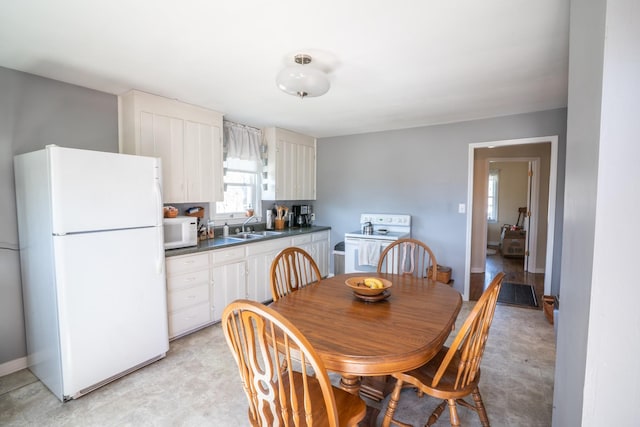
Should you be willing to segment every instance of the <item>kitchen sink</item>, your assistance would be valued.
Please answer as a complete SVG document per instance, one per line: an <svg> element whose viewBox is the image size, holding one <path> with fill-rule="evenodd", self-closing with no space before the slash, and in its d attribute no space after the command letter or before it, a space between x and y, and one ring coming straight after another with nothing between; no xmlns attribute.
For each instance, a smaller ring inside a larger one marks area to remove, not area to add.
<svg viewBox="0 0 640 427"><path fill-rule="evenodd" d="M252 232L243 232L234 234L227 236L216 236L215 239L208 241L208 246L213 247L227 245L237 243L263 239L261 238L276 236L284 234L283 232L271 231L254 231Z"/></svg>
<svg viewBox="0 0 640 427"><path fill-rule="evenodd" d="M246 241L247 239L236 238L231 236L224 237L220 236L221 237L215 237L215 239L207 241L207 246L212 247L222 246L225 245L237 243L242 241Z"/></svg>
<svg viewBox="0 0 640 427"><path fill-rule="evenodd" d="M282 235L283 233L284 232L270 231L255 231L257 232L252 232L251 235L258 237L265 237Z"/></svg>
<svg viewBox="0 0 640 427"><path fill-rule="evenodd" d="M245 232L241 232L243 233L237 233L229 236L227 237L233 239L246 240L257 239L259 238L266 237L266 235L259 234L255 233Z"/></svg>

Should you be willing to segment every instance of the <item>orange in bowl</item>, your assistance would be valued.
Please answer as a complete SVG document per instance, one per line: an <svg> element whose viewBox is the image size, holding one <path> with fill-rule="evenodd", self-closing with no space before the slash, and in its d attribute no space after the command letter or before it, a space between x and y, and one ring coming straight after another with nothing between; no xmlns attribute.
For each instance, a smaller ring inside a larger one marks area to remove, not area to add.
<svg viewBox="0 0 640 427"><path fill-rule="evenodd" d="M372 276L355 276L346 280L345 283L348 286L356 293L367 296L372 296L379 295L392 286L392 282L386 279L381 278ZM380 283L383 285L380 287L371 287L366 284L371 282Z"/></svg>

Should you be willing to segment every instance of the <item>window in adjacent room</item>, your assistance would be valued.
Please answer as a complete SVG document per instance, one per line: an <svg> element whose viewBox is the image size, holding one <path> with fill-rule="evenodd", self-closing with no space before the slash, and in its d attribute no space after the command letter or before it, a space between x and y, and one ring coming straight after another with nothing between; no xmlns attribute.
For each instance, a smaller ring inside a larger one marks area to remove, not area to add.
<svg viewBox="0 0 640 427"><path fill-rule="evenodd" d="M488 191L488 205L487 218L488 222L498 222L498 200L499 178L499 170L489 170Z"/></svg>

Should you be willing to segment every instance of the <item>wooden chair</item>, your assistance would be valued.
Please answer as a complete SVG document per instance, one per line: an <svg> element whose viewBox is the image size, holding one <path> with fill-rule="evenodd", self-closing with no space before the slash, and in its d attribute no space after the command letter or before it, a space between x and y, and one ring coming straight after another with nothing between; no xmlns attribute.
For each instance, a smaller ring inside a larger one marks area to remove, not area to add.
<svg viewBox="0 0 640 427"><path fill-rule="evenodd" d="M432 359L424 365L411 371L393 374L397 381L388 404L382 426L388 427L391 423L402 426L407 425L393 419L403 385L410 384L420 391L436 398L445 400L432 412L425 426L430 426L435 423L448 403L450 414L451 426L460 426L456 403L472 409L478 413L482 426L490 426L478 386L480 378L480 364L494 313L498 296L505 274L501 272L493 280L478 301L460 329L449 348L445 347ZM474 404L469 403L462 398L472 394Z"/></svg>
<svg viewBox="0 0 640 427"><path fill-rule="evenodd" d="M435 280L437 276L437 264L435 256L430 248L425 244L419 240L408 238L396 240L383 250L378 263L377 272L382 273L407 274L417 277L427 277L428 268L432 268L431 278Z"/></svg>
<svg viewBox="0 0 640 427"><path fill-rule="evenodd" d="M248 416L252 426L332 426L355 426L366 415L366 404L360 397L332 386L327 373L321 360L309 342L291 322L267 306L249 300L236 300L226 307L222 316L222 326L228 344L238 365L243 387L249 402ZM307 367L297 371L290 369L282 370L278 367L283 360L288 367L298 366Z"/></svg>
<svg viewBox="0 0 640 427"><path fill-rule="evenodd" d="M317 265L309 253L302 249L297 247L289 247L281 251L274 259L271 265L270 275L272 295L274 301L309 284L317 282L321 280L321 274Z"/></svg>

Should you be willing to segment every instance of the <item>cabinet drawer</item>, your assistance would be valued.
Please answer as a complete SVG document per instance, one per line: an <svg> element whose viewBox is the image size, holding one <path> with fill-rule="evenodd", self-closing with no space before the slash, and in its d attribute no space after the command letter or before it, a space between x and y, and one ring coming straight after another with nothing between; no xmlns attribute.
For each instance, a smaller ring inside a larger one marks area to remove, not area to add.
<svg viewBox="0 0 640 427"><path fill-rule="evenodd" d="M169 276L167 278L167 289L171 291L202 284L207 285L209 281L209 270L207 267L206 269Z"/></svg>
<svg viewBox="0 0 640 427"><path fill-rule="evenodd" d="M330 239L329 238L329 231L321 231L323 232L312 233L312 238L314 242L317 241L321 241Z"/></svg>
<svg viewBox="0 0 640 427"><path fill-rule="evenodd" d="M201 303L208 303L209 299L209 287L208 283L204 283L204 284L197 286L179 290L177 291L169 292L168 297L168 310L171 312Z"/></svg>
<svg viewBox="0 0 640 427"><path fill-rule="evenodd" d="M311 233L303 235L299 236L297 236L292 238L292 245L294 246L298 246L303 244L310 243L312 240L312 235Z"/></svg>
<svg viewBox="0 0 640 427"><path fill-rule="evenodd" d="M247 245L247 256L250 256L258 254L279 251L289 246L289 239L275 239L268 241L259 243L255 243Z"/></svg>
<svg viewBox="0 0 640 427"><path fill-rule="evenodd" d="M166 258L166 265L167 275L173 275L188 271L208 268L208 253L203 253L201 254L171 257Z"/></svg>
<svg viewBox="0 0 640 427"><path fill-rule="evenodd" d="M208 303L204 303L171 313L169 317L169 336L172 338L211 322L211 315L210 308Z"/></svg>
<svg viewBox="0 0 640 427"><path fill-rule="evenodd" d="M211 251L211 260L213 264L225 263L237 260L243 259L245 256L245 246L239 246L239 247L227 249Z"/></svg>

